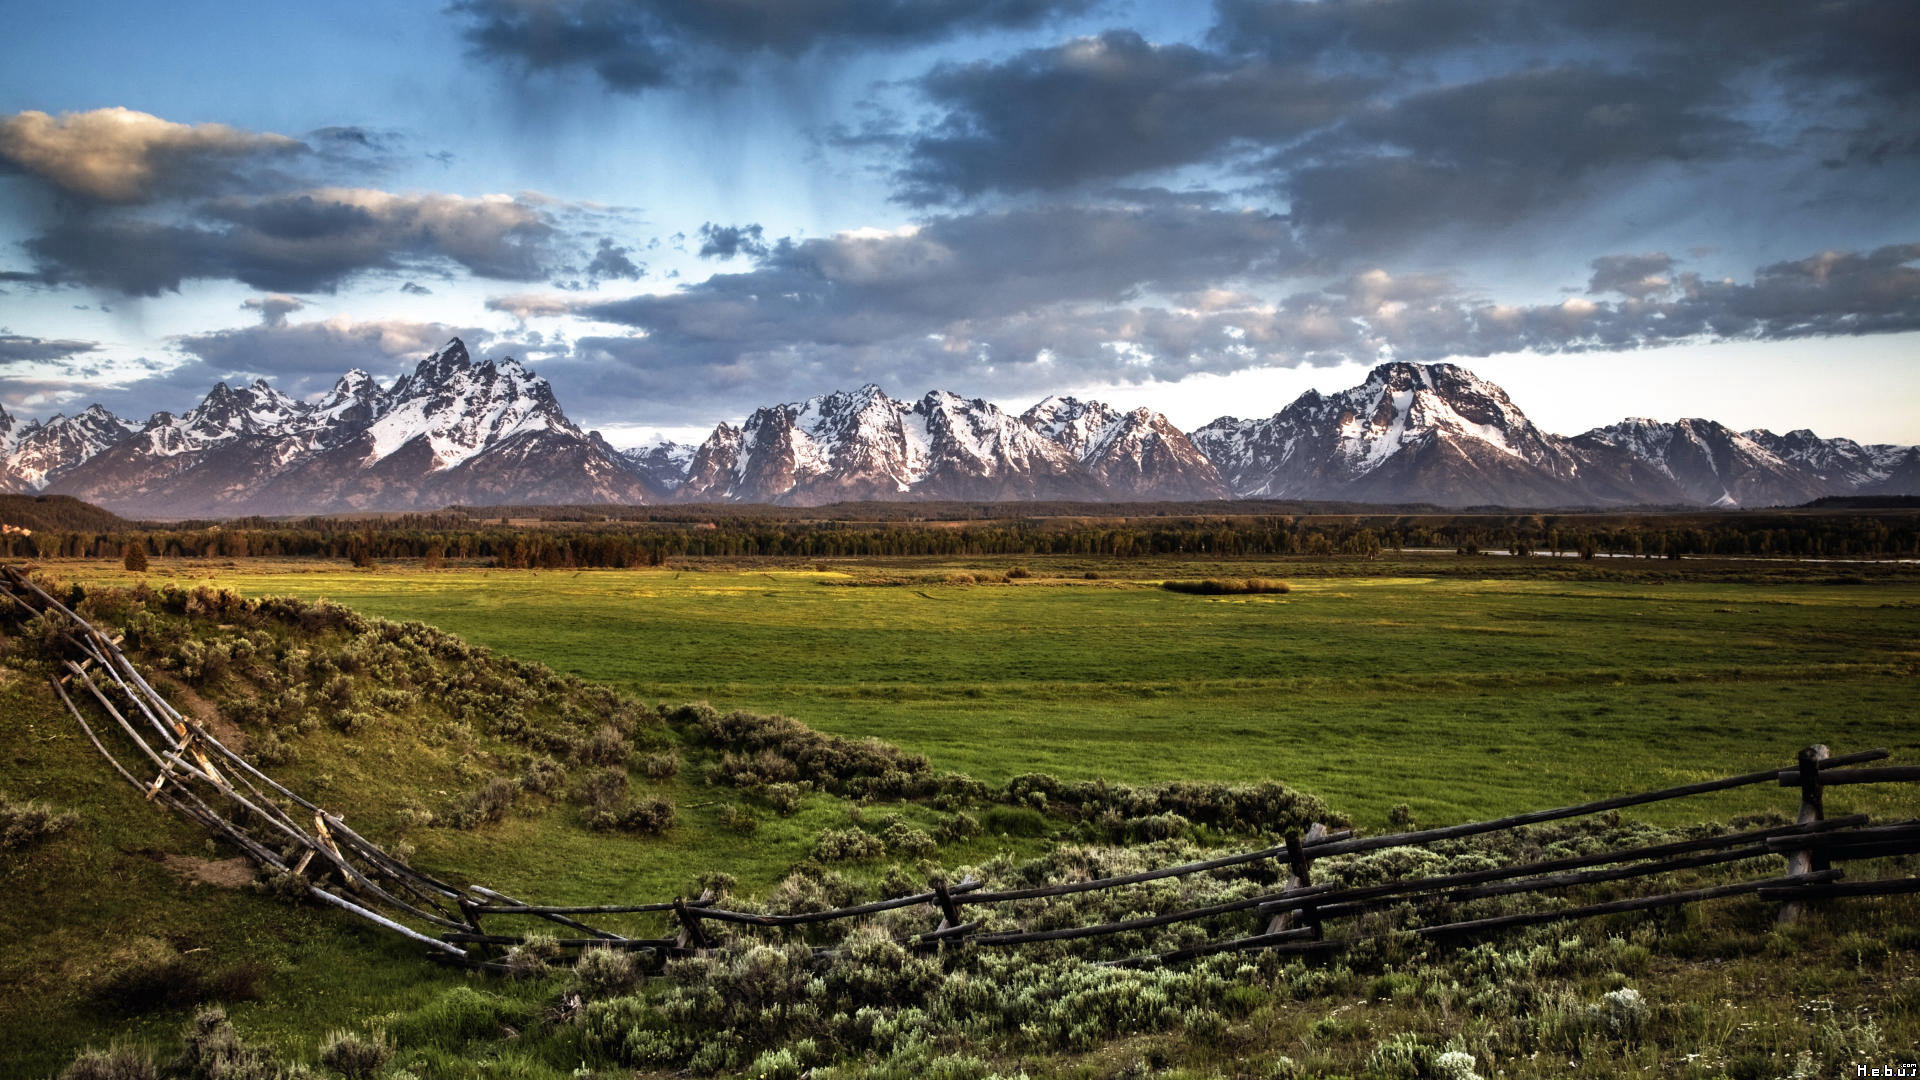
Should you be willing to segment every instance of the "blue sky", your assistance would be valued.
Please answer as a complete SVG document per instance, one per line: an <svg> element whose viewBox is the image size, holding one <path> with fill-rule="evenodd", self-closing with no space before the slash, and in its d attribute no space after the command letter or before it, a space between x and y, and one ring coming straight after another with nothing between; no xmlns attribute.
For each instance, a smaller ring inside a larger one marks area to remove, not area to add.
<svg viewBox="0 0 1920 1080"><path fill-rule="evenodd" d="M942 387L1020 407L1051 391L1164 408L1181 425L1275 412L1305 388L1342 389L1380 360L1457 361L1503 385L1542 426L1569 434L1631 414L1920 443L1920 24L1907 0L1776 3L1751 0L1219 0L1214 5L1037 0L465 0L450 5L79 2L12 4L0 62L0 406L39 418L98 401L128 417L192 407L216 379L266 377L295 395L318 393L349 366L389 379L456 332L483 355L517 355L551 379L571 416L627 445L656 430L688 436L766 404L874 381L903 397Z"/></svg>

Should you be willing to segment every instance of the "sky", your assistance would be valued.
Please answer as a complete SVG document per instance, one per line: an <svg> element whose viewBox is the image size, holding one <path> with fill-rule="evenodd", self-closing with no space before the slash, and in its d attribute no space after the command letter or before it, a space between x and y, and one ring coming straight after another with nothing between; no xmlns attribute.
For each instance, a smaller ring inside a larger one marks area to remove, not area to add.
<svg viewBox="0 0 1920 1080"><path fill-rule="evenodd" d="M292 4L20 0L0 19L0 408L38 419L99 403L130 419L192 408L215 382L264 378L296 397L316 397L354 366L390 380L456 334L480 357L515 356L549 379L570 417L625 447L659 435L691 440L760 406L876 382L899 398L943 388L1020 409L1050 392L1155 408L1188 429L1223 415L1270 416L1306 389L1343 390L1382 361L1455 362L1501 385L1539 425L1568 435L1634 415L1920 444L1920 13L1903 0L1213 0L477 0Z"/></svg>

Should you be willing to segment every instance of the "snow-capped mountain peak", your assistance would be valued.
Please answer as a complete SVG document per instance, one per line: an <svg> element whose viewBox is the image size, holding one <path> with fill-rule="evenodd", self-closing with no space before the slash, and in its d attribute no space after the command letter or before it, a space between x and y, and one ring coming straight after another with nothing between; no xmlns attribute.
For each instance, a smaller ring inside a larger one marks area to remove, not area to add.
<svg viewBox="0 0 1920 1080"><path fill-rule="evenodd" d="M39 490L65 472L134 434L130 424L96 404L72 416L57 414L44 424L29 422L14 432L13 445L6 450L0 476L3 489Z"/></svg>
<svg viewBox="0 0 1920 1080"><path fill-rule="evenodd" d="M1076 398L1051 395L1029 408L1020 418L1032 429L1083 459L1096 437L1119 419L1120 412L1101 402L1084 402Z"/></svg>
<svg viewBox="0 0 1920 1080"><path fill-rule="evenodd" d="M369 464L386 458L418 439L429 446L435 470L449 469L467 461L494 444L519 435L555 430L580 439L586 436L562 413L547 381L529 371L512 358L475 365L457 337L396 382L386 397L385 408L369 427Z"/></svg>

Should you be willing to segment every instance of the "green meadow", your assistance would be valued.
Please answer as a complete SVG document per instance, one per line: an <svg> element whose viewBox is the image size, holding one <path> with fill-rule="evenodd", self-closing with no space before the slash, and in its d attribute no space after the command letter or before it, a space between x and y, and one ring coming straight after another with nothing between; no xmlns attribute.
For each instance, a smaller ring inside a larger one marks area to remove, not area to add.
<svg viewBox="0 0 1920 1080"><path fill-rule="evenodd" d="M1435 558L1443 573L1361 577L1350 564L1328 577L1309 564L1265 568L1293 586L1285 595L1197 596L1161 590L1151 562L1124 578L1064 575L968 584L955 568L703 569L544 571L383 569L327 572L195 568L180 575L250 594L325 598L384 618L422 620L503 652L614 685L648 700L784 713L824 731L885 739L993 783L1030 771L1125 781L1278 779L1314 793L1366 825L1404 802L1421 822L1457 821L1673 784L1790 761L1798 747L1821 740L1838 752L1883 744L1908 763L1920 758L1920 727L1912 722L1914 675L1920 668L1920 584L1461 577L1457 559ZM1752 788L1714 803L1720 813L1781 808L1784 793ZM1648 817L1695 818L1704 809L1682 803L1648 809ZM1874 811L1883 797L1847 792L1838 802Z"/></svg>

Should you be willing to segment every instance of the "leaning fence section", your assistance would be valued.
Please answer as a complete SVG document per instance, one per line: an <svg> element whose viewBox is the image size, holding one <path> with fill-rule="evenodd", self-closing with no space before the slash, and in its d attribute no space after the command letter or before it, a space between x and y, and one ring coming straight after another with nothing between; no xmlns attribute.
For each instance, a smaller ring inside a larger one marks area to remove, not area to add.
<svg viewBox="0 0 1920 1080"><path fill-rule="evenodd" d="M1184 923L1241 921L1243 930L1175 950L1107 961L1122 966L1165 964L1226 952L1336 953L1382 930L1380 920L1411 909L1419 919L1387 929L1443 941L1542 923L1666 908L1744 894L1782 903L1781 919L1800 919L1812 903L1920 891L1920 876L1847 881L1841 864L1920 853L1920 820L1872 822L1864 814L1827 818L1822 795L1828 786L1920 782L1920 767L1871 765L1890 756L1884 748L1834 756L1823 746L1808 747L1791 766L1441 828L1366 837L1317 825L1276 845L1125 875L994 891L978 880L931 881L923 892L853 906L787 914L729 910L712 894L662 901L576 905L540 904L473 884L458 886L416 869L349 828L343 819L276 782L159 694L113 640L16 568L0 566L0 599L18 615L42 618L63 653L52 687L94 747L133 788L238 849L285 889L319 900L423 946L438 960L500 970L503 951L529 942L530 934L498 932L500 918L541 920L566 932L541 937L560 949L610 948L643 952L657 969L671 959L711 950L734 936L859 919L902 909L924 910L929 928L900 940L915 949L994 948L1098 938ZM1795 823L1707 837L1346 887L1315 882L1315 863L1338 856L1427 845L1755 785L1797 788L1799 805ZM1275 867L1278 888L1248 896L1102 923L1027 929L1045 921L1046 901L1263 863ZM1647 882L1649 890L1624 898L1470 918L1458 917L1470 902L1494 897L1556 894L1575 887L1626 881ZM1676 889L1657 880L1685 871L1776 858L1778 871L1704 887ZM585 921L589 917L649 915L668 920L663 936L633 936ZM980 916L1006 904L1014 917L990 920Z"/></svg>

